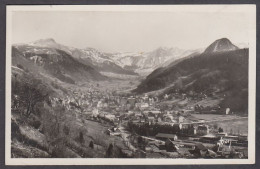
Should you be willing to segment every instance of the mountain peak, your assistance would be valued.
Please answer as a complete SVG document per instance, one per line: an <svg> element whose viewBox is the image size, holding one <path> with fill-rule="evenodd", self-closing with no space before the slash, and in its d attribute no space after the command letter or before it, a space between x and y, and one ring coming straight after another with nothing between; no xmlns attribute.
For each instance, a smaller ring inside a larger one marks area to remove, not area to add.
<svg viewBox="0 0 260 169"><path fill-rule="evenodd" d="M160 46L161 47L159 47L155 50L168 50L170 48Z"/></svg>
<svg viewBox="0 0 260 169"><path fill-rule="evenodd" d="M233 44L232 43L228 38L223 38L219 39L215 41L209 46L208 46L204 52L205 53L219 52L226 51L230 51L234 50L239 49L238 47Z"/></svg>
<svg viewBox="0 0 260 169"><path fill-rule="evenodd" d="M47 38L45 39L40 39L35 41L30 44L35 45L40 45L40 46L44 45L45 47L45 45L56 44L56 41L52 38Z"/></svg>
<svg viewBox="0 0 260 169"><path fill-rule="evenodd" d="M52 38L45 38L47 39L41 39L34 42L38 43L56 43L56 41Z"/></svg>

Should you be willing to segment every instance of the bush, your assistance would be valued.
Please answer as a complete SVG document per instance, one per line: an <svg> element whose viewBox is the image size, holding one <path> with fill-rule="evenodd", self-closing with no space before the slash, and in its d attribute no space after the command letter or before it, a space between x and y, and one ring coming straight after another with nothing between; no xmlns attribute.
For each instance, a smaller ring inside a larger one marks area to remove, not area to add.
<svg viewBox="0 0 260 169"><path fill-rule="evenodd" d="M41 121L37 120L32 120L31 122L30 120L30 125L34 127L35 129L39 129L39 128L41 125Z"/></svg>

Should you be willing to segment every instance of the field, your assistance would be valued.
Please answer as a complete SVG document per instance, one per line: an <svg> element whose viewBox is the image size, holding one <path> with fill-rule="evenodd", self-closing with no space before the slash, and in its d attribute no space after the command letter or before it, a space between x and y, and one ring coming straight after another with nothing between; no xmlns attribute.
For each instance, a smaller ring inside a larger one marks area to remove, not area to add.
<svg viewBox="0 0 260 169"><path fill-rule="evenodd" d="M241 134L248 135L248 120L247 118L245 119L235 120L229 121L217 122L217 125L222 128L223 128L225 132L230 133L237 134Z"/></svg>
<svg viewBox="0 0 260 169"><path fill-rule="evenodd" d="M217 124L217 126L223 128L224 130L224 132L236 134L246 134L247 136L248 130L248 118L234 115L225 115L207 114L192 114L193 117L202 120L209 121L211 126L212 125Z"/></svg>

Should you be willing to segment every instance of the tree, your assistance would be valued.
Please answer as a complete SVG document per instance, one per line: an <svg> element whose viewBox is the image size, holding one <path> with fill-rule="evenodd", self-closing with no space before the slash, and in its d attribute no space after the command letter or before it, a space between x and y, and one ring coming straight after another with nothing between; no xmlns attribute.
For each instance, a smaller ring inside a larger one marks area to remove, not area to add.
<svg viewBox="0 0 260 169"><path fill-rule="evenodd" d="M40 79L37 79L33 76L29 74L28 75L24 75L21 79L16 81L16 85L13 87L17 88L13 91L15 91L15 93L13 93L18 95L20 99L19 102L21 103L20 106L22 106L25 110L25 115L29 116L34 110L35 106L39 103L43 103L43 101L46 101L51 91L44 85Z"/></svg>
<svg viewBox="0 0 260 169"><path fill-rule="evenodd" d="M93 149L94 148L94 144L92 140L91 139L89 146L89 147Z"/></svg>
<svg viewBox="0 0 260 169"><path fill-rule="evenodd" d="M69 127L65 125L63 129L63 132L66 134L64 135L69 135L70 131Z"/></svg>
<svg viewBox="0 0 260 169"><path fill-rule="evenodd" d="M222 128L220 126L218 130L219 133L224 132Z"/></svg>
<svg viewBox="0 0 260 169"><path fill-rule="evenodd" d="M85 140L84 139L83 132L81 130L79 133L79 141L82 145L83 144Z"/></svg>
<svg viewBox="0 0 260 169"><path fill-rule="evenodd" d="M113 153L113 146L110 142L110 144L106 152L106 157L112 157Z"/></svg>

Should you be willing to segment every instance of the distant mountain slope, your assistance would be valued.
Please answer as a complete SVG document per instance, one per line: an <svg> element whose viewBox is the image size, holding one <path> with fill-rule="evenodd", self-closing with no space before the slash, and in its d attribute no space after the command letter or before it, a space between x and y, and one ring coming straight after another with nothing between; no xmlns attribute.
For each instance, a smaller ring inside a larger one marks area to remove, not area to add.
<svg viewBox="0 0 260 169"><path fill-rule="evenodd" d="M205 53L188 58L183 60L176 64L172 64L165 68L159 68L150 74L139 86L136 91L139 92L145 92L160 89L181 79L185 83L180 87L187 87L192 88L197 91L201 91L205 90L205 87L211 87L207 86L203 87L204 84L208 83L212 85L215 85L229 81L235 82L241 80L245 80L247 83L248 61L248 49L243 49L239 50L226 52L214 53Z"/></svg>
<svg viewBox="0 0 260 169"><path fill-rule="evenodd" d="M133 71L129 70L123 68L116 63L110 56L112 54L108 54L100 52L97 50L93 48L77 49L75 48L71 50L71 55L78 60L84 63L87 62L87 63L91 63L98 71L103 72L109 72L119 74L133 75L137 75L138 74Z"/></svg>
<svg viewBox="0 0 260 169"><path fill-rule="evenodd" d="M178 59L189 55L192 53L196 52L198 50L185 50L177 48L172 48L160 47L150 52L130 53L119 53L115 54L111 57L115 60L123 67L130 70L134 70L134 71L144 75L148 74L158 67L165 66L169 63Z"/></svg>
<svg viewBox="0 0 260 169"><path fill-rule="evenodd" d="M57 49L65 51L68 54L72 56L79 61L92 67L101 72L110 72L119 74L136 75L138 74L130 70L127 70L118 65L114 60L110 58L109 54L103 53L93 48L77 49L79 48L70 47L57 43L54 39L50 38L47 39L41 39L30 43L27 45L34 47L43 47L53 49Z"/></svg>
<svg viewBox="0 0 260 169"><path fill-rule="evenodd" d="M82 81L103 80L107 78L102 75L96 70L88 64L84 64L76 60L69 54L62 50L51 48L43 47L39 47L27 45L21 45L12 47L12 58L13 64L18 64L27 69L31 70L36 73L45 73L57 78L58 79L65 82L73 83L76 81ZM41 71L44 70L44 72Z"/></svg>

